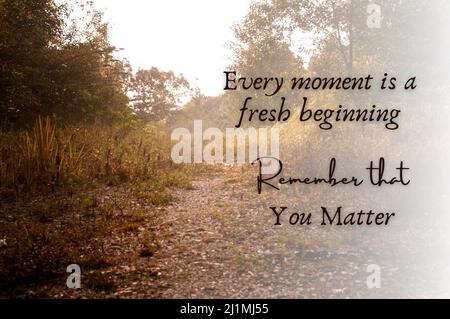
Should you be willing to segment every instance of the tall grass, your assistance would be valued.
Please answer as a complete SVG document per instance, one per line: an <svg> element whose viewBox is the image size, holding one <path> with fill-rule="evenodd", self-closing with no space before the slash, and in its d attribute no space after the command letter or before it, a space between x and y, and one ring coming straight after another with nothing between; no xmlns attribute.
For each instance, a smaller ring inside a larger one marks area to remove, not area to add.
<svg viewBox="0 0 450 319"><path fill-rule="evenodd" d="M25 185L34 185L38 183L58 184L71 176L78 176L81 172L81 165L83 158L83 154L84 146L76 148L73 144L72 137L65 141L58 140L56 133L56 127L49 117L43 119L39 117L33 130L31 133L26 132L20 135L18 149L19 147L19 169L17 172L22 175L22 180Z"/></svg>
<svg viewBox="0 0 450 319"><path fill-rule="evenodd" d="M79 183L93 183L97 182L112 185L116 185L124 182L165 179L172 171L178 174L182 168L173 166L170 157L170 150L171 142L164 123L157 123L136 129L124 128L99 124L65 127L60 129L53 119L39 117L31 130L0 132L0 191L5 192L28 193L44 190L53 190L58 187Z"/></svg>
<svg viewBox="0 0 450 319"><path fill-rule="evenodd" d="M53 120L49 117L45 118L38 117L34 127L31 131L10 132L2 133L2 143L0 147L1 154L0 161L0 186L4 189L9 189L13 188L23 190L30 190L36 188L40 188L62 184L71 178L82 175L82 164L85 154L83 145L74 145L73 137L66 138L59 132Z"/></svg>
<svg viewBox="0 0 450 319"><path fill-rule="evenodd" d="M71 263L83 264L85 269L107 264L108 260L104 255L103 242L110 232L124 230L124 223L132 223L134 212L141 211L142 207L167 205L173 200L172 188L191 188L189 167L173 165L170 156L171 140L163 122L136 128L99 124L59 127L51 118L38 118L33 128L29 130L0 132L0 218L8 215L8 221L2 224L0 239L6 238L7 246L0 249L0 298L4 289L14 289L19 285L65 275L65 267ZM151 208L143 212L152 218ZM104 187L122 184L122 187Z"/></svg>

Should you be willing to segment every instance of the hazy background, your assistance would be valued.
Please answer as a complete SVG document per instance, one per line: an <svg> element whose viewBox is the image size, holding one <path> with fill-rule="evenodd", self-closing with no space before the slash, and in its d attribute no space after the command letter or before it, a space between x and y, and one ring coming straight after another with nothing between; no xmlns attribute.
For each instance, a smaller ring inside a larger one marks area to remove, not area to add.
<svg viewBox="0 0 450 319"><path fill-rule="evenodd" d="M125 1L97 0L92 8L87 1L0 1L0 271L0 294L7 297L242 297L341 298L352 297L450 297L449 246L450 162L450 5L448 1L365 0L171 1ZM296 186L256 195L256 170L249 165L240 167L175 165L170 158L172 129L183 127L190 128L195 120L202 120L204 129L233 127L237 122L241 105L248 96L256 108L278 108L281 96L285 97L293 115L288 123L244 122L244 127L274 125L280 129L280 149L286 176L324 176L331 156L337 158L339 176L365 176L368 163L385 156L389 176L402 159L410 169L411 186L358 187ZM294 91L285 88L272 98L256 90L223 92L224 68L236 70L238 76L257 77L345 77L373 75L378 82L385 72L398 78L398 89L390 91L373 90L360 92L326 90ZM320 216L320 206L356 211L396 212L397 217L388 227L275 227L269 206L286 206ZM302 97L308 96L310 109L346 107L366 109L372 107L401 109L398 130L388 131L382 123L333 123L333 130L320 130L317 122L299 123L297 116ZM73 292L64 286L67 264L81 264L87 288ZM380 289L367 289L368 264L380 266L382 285ZM404 80L416 75L418 88L410 91L403 90Z"/></svg>
<svg viewBox="0 0 450 319"><path fill-rule="evenodd" d="M222 92L224 82L222 74L230 60L230 53L226 48L226 44L233 39L232 24L237 22L247 13L251 0L210 1L206 0L192 1L171 0L163 2L134 0L127 1L115 0L98 0L95 5L100 9L104 9L106 19L111 21L110 37L113 44L125 49L120 55L127 58L135 68L157 66L164 70L173 70L184 75L201 89L206 95L216 95Z"/></svg>

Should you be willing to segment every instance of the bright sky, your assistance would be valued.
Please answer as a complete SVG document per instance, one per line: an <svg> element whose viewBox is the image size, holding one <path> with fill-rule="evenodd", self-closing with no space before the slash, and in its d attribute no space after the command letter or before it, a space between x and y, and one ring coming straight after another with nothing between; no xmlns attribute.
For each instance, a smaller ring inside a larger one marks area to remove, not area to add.
<svg viewBox="0 0 450 319"><path fill-rule="evenodd" d="M105 11L105 18L111 23L111 43L125 50L120 54L129 60L135 70L139 67L147 68L154 66L166 71L172 70L178 73L182 73L206 95L215 95L222 92L224 83L223 72L230 59L230 52L226 47L226 43L232 39L231 25L244 17L247 12L251 0L195 0L191 1L179 0L96 0L97 7Z"/></svg>

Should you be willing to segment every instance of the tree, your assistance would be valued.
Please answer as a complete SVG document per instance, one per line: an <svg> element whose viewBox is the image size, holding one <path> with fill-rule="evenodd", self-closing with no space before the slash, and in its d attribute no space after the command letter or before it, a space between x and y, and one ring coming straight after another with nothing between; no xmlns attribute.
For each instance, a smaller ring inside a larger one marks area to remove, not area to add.
<svg viewBox="0 0 450 319"><path fill-rule="evenodd" d="M176 75L173 71L168 72L160 71L155 66L150 69L139 69L133 77L131 82L132 108L140 118L148 120L157 120L166 119L170 116L172 111L179 107L188 99L192 92L189 83L183 75Z"/></svg>
<svg viewBox="0 0 450 319"><path fill-rule="evenodd" d="M233 27L234 39L229 45L233 53L233 59L231 64L228 69L237 72L237 76L254 77L281 77L288 78L304 71L303 62L301 58L292 51L290 42L283 31L281 26L276 23L276 16L272 11L273 7L270 3L257 1L251 4L249 12L245 18ZM263 107L267 109L279 108L281 101L273 97L270 98L266 97L264 92L248 90L249 91L235 91L225 94L222 100L227 100L228 107L221 110L227 114L221 116L230 120L228 126L237 124L237 119L235 115L247 97L251 97L252 108L257 109ZM288 98L297 94L285 86L279 95ZM263 124L253 121L251 125L258 125ZM233 114L232 118L229 114Z"/></svg>
<svg viewBox="0 0 450 319"><path fill-rule="evenodd" d="M438 53L432 51L433 44L442 47L441 42L449 43L446 38L438 36L440 28L448 24L440 13L449 11L449 1L438 0L431 2L422 2L402 0L324 0L320 1L308 0L270 0L266 1L255 1L252 5L249 13L242 24L247 35L238 37L239 42L248 43L248 39L254 39L266 35L285 43L297 42L296 48L301 52L312 52L312 70L344 72L351 73L382 66L386 71L400 67L405 69L419 57L433 56ZM374 16L378 21L377 26L370 26L370 20ZM248 21L259 21L259 23L248 23Z"/></svg>
<svg viewBox="0 0 450 319"><path fill-rule="evenodd" d="M126 110L128 102L123 86L127 71L126 64L113 58L115 48L108 43L108 25L102 22L102 14L93 9L91 1L66 2L58 4L53 0L34 1L30 0L0 0L0 89L2 93L0 97L0 116L1 120L23 125L33 122L36 115L54 115L67 121L87 121L95 119L110 120L114 118L116 113ZM86 16L84 25L75 22L72 12L77 8Z"/></svg>
<svg viewBox="0 0 450 319"><path fill-rule="evenodd" d="M450 50L450 38L441 36L441 30L450 28L450 21L444 17L450 10L450 2L442 0L423 2L400 0L338 0L268 0L253 2L248 14L236 28L236 40L232 47L234 51L235 61L234 65L242 72L270 74L272 66L267 57L273 56L279 71L287 74L293 70L297 77L302 73L336 76L363 75L371 74L379 79L386 73L390 76L419 76L421 87L431 90L441 87L441 94L446 91L444 84L449 83L450 76L448 72L442 72L449 64L447 57ZM318 100L327 96L336 100L358 103L368 103L389 97L391 103L398 103L394 96L387 96L377 89L365 93L349 91L333 92L315 92L313 98ZM294 59L288 58L292 63L282 63L290 53L294 58L303 57L307 63L307 70L302 70L295 66ZM378 19L377 23L373 24L372 18ZM284 54L280 50L287 48Z"/></svg>

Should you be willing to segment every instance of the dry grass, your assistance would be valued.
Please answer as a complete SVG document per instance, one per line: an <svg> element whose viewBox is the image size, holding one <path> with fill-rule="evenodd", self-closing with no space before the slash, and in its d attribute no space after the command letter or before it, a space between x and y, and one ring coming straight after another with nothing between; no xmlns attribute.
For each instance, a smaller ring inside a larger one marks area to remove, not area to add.
<svg viewBox="0 0 450 319"><path fill-rule="evenodd" d="M28 131L10 132L0 132L0 188L4 198L12 198L11 194L30 194L35 191L54 190L64 186L89 182L97 182L110 185L116 185L127 182L156 180L167 177L167 186L176 186L189 187L189 181L185 176L185 168L173 165L170 156L171 143L164 122L135 129L123 128L98 124L96 125L58 128L53 120L49 118L38 118L33 129Z"/></svg>
<svg viewBox="0 0 450 319"><path fill-rule="evenodd" d="M56 126L50 118L42 119L40 116L36 121L34 128L30 131L11 132L3 133L2 137L0 165L0 186L3 190L12 189L25 191L29 191L33 188L39 187L39 188L57 185L64 183L77 176L81 176L82 172L82 164L85 156L84 145L76 145L73 140L74 136L62 137L58 134Z"/></svg>
<svg viewBox="0 0 450 319"><path fill-rule="evenodd" d="M111 233L137 232L142 219L156 218L149 211L134 213L135 208L167 205L173 200L172 188L193 188L190 182L191 168L173 165L170 156L171 143L164 122L136 129L98 125L59 128L51 118L38 118L35 125L30 131L0 132L0 239L6 238L7 247L0 248L0 286L2 291L11 291L22 285L26 285L66 275L65 270L70 263L78 263L91 274L92 290L110 289L113 285L110 279L98 280L98 269L109 267L109 262L103 251L105 241ZM145 244L143 251L136 254L148 255ZM115 189L122 190L116 193Z"/></svg>

